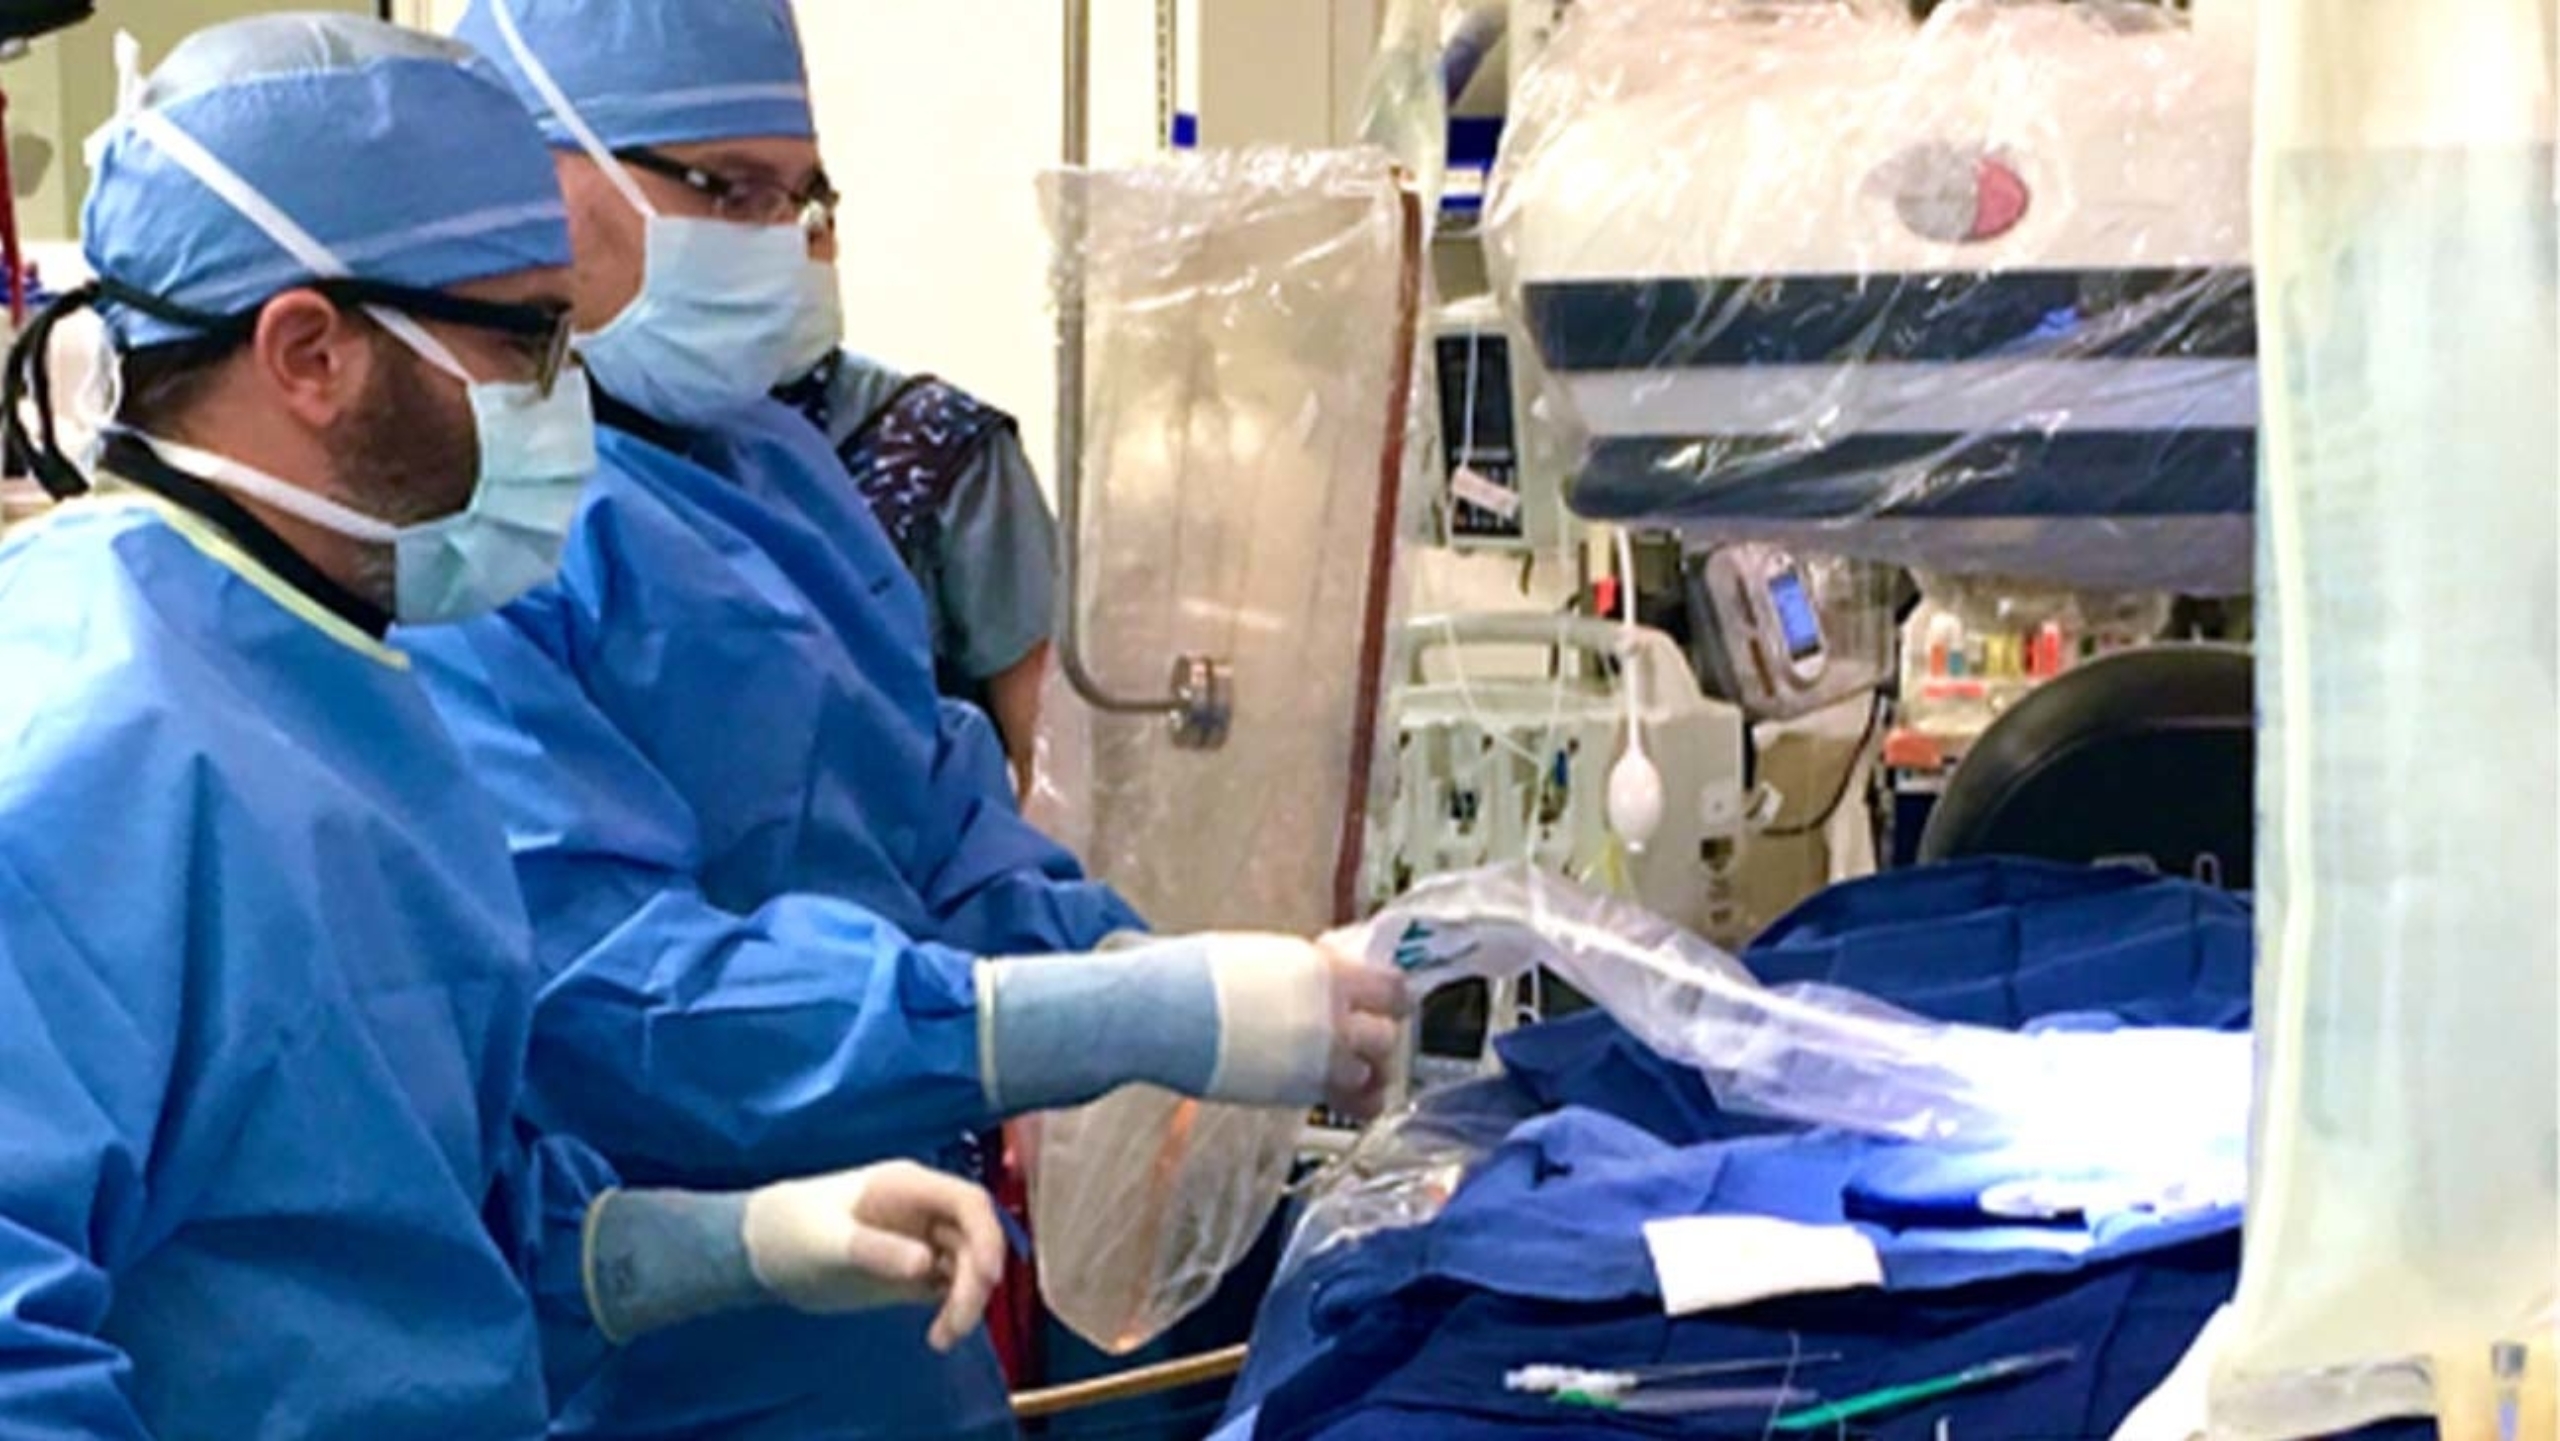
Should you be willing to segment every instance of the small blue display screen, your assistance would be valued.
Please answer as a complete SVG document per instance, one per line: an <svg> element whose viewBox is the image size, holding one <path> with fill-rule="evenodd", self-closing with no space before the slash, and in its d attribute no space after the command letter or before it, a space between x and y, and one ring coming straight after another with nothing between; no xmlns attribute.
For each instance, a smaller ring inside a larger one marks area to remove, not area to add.
<svg viewBox="0 0 2560 1441"><path fill-rule="evenodd" d="M1790 660L1800 661L1819 653L1824 648L1819 619L1800 574L1788 569L1772 577L1768 589L1772 606L1778 618Z"/></svg>

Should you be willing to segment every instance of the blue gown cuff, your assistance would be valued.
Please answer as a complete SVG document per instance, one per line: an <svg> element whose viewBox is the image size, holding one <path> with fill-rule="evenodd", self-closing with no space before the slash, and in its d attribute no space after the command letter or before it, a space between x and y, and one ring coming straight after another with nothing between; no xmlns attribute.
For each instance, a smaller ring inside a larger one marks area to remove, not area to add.
<svg viewBox="0 0 2560 1441"><path fill-rule="evenodd" d="M665 1327L703 1316L765 1304L769 1300L750 1263L742 1226L747 1193L701 1193L665 1190L616 1191L601 1196L588 1211L583 1252L587 1295L598 1330L616 1346Z"/></svg>
<svg viewBox="0 0 2560 1441"><path fill-rule="evenodd" d="M982 1075L992 1109L1006 1115L1084 1103L1128 1082L1144 1082L1189 1095L1204 1094L1215 1077L1219 1058L1220 1010L1205 943L1195 937L1114 947L1108 953L983 961L977 964Z"/></svg>

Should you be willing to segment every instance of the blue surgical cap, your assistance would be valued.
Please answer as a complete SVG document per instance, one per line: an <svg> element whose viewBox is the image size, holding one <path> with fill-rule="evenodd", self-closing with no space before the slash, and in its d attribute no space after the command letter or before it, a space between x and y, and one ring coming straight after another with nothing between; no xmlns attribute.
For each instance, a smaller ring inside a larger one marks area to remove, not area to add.
<svg viewBox="0 0 2560 1441"><path fill-rule="evenodd" d="M487 64L454 42L350 15L269 15L212 27L181 43L151 76L138 103L190 137L359 278L434 290L571 261L569 234L553 159L511 91ZM84 215L84 254L98 276L189 310L234 316L318 275L139 128L121 122L101 154ZM127 348L192 337L196 330L107 301L99 306Z"/></svg>
<svg viewBox="0 0 2560 1441"><path fill-rule="evenodd" d="M511 44L504 21L512 19L516 35L606 149L771 137L815 138L803 54L788 0L473 0L454 32L505 71L555 147L578 145Z"/></svg>

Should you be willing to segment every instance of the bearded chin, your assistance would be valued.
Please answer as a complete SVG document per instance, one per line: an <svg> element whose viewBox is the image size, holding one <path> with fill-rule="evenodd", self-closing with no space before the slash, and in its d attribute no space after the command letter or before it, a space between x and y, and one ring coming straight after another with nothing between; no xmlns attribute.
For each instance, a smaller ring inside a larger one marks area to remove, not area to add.
<svg viewBox="0 0 2560 1441"><path fill-rule="evenodd" d="M396 553L390 545L374 546L362 546L354 563L350 579L357 594L386 613L396 613L397 581Z"/></svg>
<svg viewBox="0 0 2560 1441"><path fill-rule="evenodd" d="M398 527L412 526L456 513L470 504L477 478L477 439L467 403L452 383L445 383L396 341L389 341L384 364L376 366L367 393L333 438L335 488L353 507ZM392 609L397 583L395 555L389 546L366 548L355 569L361 595L387 610Z"/></svg>

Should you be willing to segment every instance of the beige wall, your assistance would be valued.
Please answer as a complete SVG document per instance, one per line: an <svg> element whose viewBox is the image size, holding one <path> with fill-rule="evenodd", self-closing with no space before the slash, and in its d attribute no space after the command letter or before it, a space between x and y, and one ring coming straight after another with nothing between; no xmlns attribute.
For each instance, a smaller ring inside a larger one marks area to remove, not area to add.
<svg viewBox="0 0 2560 1441"><path fill-rule="evenodd" d="M450 30L465 8L466 0L395 0L393 15L402 22L443 33Z"/></svg>
<svg viewBox="0 0 2560 1441"><path fill-rule="evenodd" d="M1036 201L1037 178L1060 154L1061 5L1045 0L797 0L830 171L845 194L843 272L851 343L903 368L932 370L984 394L1016 413L1045 477L1052 451L1054 370L1046 237ZM1338 137L1374 32L1377 0L1203 0L1201 72L1208 99L1203 138L1214 145L1266 142L1321 144ZM1091 145L1097 163L1124 163L1157 150L1157 0L1093 0Z"/></svg>
<svg viewBox="0 0 2560 1441"><path fill-rule="evenodd" d="M77 161L80 137L72 134L64 116L64 36L58 35L35 41L27 55L0 65L0 82L9 96L7 117L12 178L18 190L18 218L23 238L31 241L68 240L77 233L74 212L87 178ZM27 187L31 178L38 182L31 193Z"/></svg>
<svg viewBox="0 0 2560 1441"><path fill-rule="evenodd" d="M1051 444L1051 336L1046 297L1046 241L1035 197L1035 178L1060 153L1060 6L1028 0L798 0L822 142L831 174L845 198L839 232L848 339L855 348L906 370L933 370L1018 414L1044 474ZM1097 38L1096 71L1125 62L1128 15L1151 16L1151 0L1100 0L1111 40ZM1142 76L1152 74L1152 19L1137 58ZM1153 125L1151 80L1138 139Z"/></svg>
<svg viewBox="0 0 2560 1441"><path fill-rule="evenodd" d="M1380 22L1381 0L1194 0L1188 8L1200 30L1201 139L1210 147L1272 143L1322 147L1351 137L1358 120L1365 72Z"/></svg>
<svg viewBox="0 0 2560 1441"><path fill-rule="evenodd" d="M68 240L76 235L78 209L88 178L79 158L83 140L112 115L115 91L111 43L119 26L141 40L145 66L155 63L185 36L209 24L246 15L281 10L330 10L362 14L378 13L374 0L150 0L146 3L103 6L100 18L35 42L27 56L0 67L0 85L7 86L13 164L49 151L39 186L18 206L23 235L35 242Z"/></svg>

